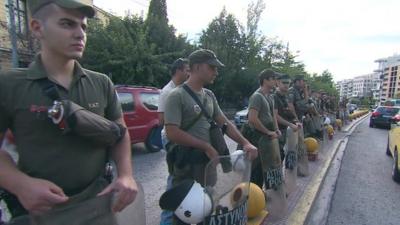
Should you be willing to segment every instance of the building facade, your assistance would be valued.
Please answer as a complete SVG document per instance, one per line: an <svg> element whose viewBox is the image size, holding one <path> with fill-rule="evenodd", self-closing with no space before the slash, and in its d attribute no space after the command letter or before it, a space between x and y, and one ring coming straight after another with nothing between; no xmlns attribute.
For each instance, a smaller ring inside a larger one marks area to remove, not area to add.
<svg viewBox="0 0 400 225"><path fill-rule="evenodd" d="M344 79L346 80L338 81L336 84L336 88L339 94L340 98L341 99L346 98L348 99L352 97L353 83L351 79Z"/></svg>
<svg viewBox="0 0 400 225"><path fill-rule="evenodd" d="M393 56L385 58L378 59L374 62L378 63L378 69L376 70L381 76L382 81L380 98L381 102L392 99L400 98L400 71L399 73L400 67L400 55L393 55Z"/></svg>
<svg viewBox="0 0 400 225"><path fill-rule="evenodd" d="M15 32L15 36L18 55L18 66L22 67L27 66L30 62L35 51L34 42L32 38L28 29L28 22L27 15L26 0L13 0ZM9 29L10 29L10 21L9 0L0 0L0 69L6 69L12 67L12 46Z"/></svg>
<svg viewBox="0 0 400 225"><path fill-rule="evenodd" d="M336 88L339 93L341 99L346 98L348 99L353 98L371 97L376 100L379 100L380 86L380 76L378 73L366 74L368 75L357 76L352 79L348 79L337 82Z"/></svg>
<svg viewBox="0 0 400 225"><path fill-rule="evenodd" d="M18 61L16 67L27 67L32 60L35 54L39 49L38 44L32 36L29 30L28 21L29 21L26 4L27 0L11 0L13 4L14 14L16 49ZM13 48L11 40L12 36L10 30L11 24L9 6L9 0L0 0L0 70L6 70L13 67L12 60L12 52ZM96 14L95 19L101 20L103 24L107 24L109 17L114 16L95 6Z"/></svg>

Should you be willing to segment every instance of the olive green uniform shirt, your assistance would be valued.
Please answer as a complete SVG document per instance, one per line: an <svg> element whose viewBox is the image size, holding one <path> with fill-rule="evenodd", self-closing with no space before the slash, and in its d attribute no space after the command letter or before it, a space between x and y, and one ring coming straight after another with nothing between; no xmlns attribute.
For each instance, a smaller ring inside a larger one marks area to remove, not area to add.
<svg viewBox="0 0 400 225"><path fill-rule="evenodd" d="M275 127L274 118L274 113L273 111L275 107L273 97L270 95L264 95L259 88L258 90L253 93L249 100L249 109L253 109L257 111L258 113L258 119L260 120L264 127L271 131L275 131L277 128Z"/></svg>
<svg viewBox="0 0 400 225"><path fill-rule="evenodd" d="M171 92L168 96L165 104L164 119L166 125L178 125L181 129L190 125L198 116L201 112L201 109L197 103L193 99L184 89L181 85L173 90ZM203 88L201 92L195 93L199 99L203 104L209 115L215 119L217 116L223 114L214 95L210 90ZM195 124L189 128L186 132L197 138L210 143L210 124L207 120L205 116L201 116Z"/></svg>
<svg viewBox="0 0 400 225"><path fill-rule="evenodd" d="M18 166L21 171L33 177L49 180L62 188L67 195L78 193L101 175L104 170L106 159L106 149L73 134L63 135L61 130L47 116L47 110L52 104L52 99L42 92L41 80L47 79L47 74L38 55L33 63L26 69L16 69L0 75L0 132L4 132L10 128L14 134L19 157ZM93 112L113 121L121 118L121 110L114 87L109 78L102 74L84 69L76 61L72 81L69 91L58 85L59 93L62 97L70 100Z"/></svg>
<svg viewBox="0 0 400 225"><path fill-rule="evenodd" d="M288 102L293 104L295 108L296 113L299 120L302 120L302 118L308 110L309 108L308 103L305 99L304 94L302 91L295 87L291 87L288 91L289 91L288 98Z"/></svg>
<svg viewBox="0 0 400 225"><path fill-rule="evenodd" d="M291 123L293 123L293 121L295 118L288 106L288 102L287 95L282 93L279 90L275 92L274 97L275 107L276 107L278 111L278 115L280 116L287 121ZM286 129L288 126L278 123L279 129L282 130Z"/></svg>

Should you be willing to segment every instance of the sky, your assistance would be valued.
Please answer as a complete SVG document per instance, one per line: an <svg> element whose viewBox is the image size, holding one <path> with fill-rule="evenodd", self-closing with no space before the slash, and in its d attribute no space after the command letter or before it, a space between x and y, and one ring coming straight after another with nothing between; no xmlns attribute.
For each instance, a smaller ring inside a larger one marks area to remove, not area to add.
<svg viewBox="0 0 400 225"><path fill-rule="evenodd" d="M259 23L259 31L268 37L275 38L289 44L290 50L298 55L297 60L303 62L306 66L306 71L310 73L321 73L325 70L329 70L333 75L335 81L337 81L371 73L378 68L378 64L374 62L376 59L389 57L400 53L400 23L399 16L400 0L395 0L264 0L266 6ZM221 11L224 7L244 25L246 24L247 8L248 4L257 0L167 0L168 17L170 24L176 28L178 33L185 34L190 40L197 40L202 30L206 29L208 25ZM146 15L150 0L94 0L95 5L114 14L122 16L129 12L141 15Z"/></svg>

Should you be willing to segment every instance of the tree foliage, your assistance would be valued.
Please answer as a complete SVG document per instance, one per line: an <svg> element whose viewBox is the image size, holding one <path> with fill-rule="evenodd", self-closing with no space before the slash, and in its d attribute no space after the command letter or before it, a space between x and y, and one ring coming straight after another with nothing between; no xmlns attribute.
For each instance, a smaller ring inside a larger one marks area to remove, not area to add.
<svg viewBox="0 0 400 225"><path fill-rule="evenodd" d="M151 0L146 19L136 15L128 15L124 18L112 17L106 25L97 20L89 20L88 33L88 45L82 62L85 67L109 75L115 83L120 84L149 85L161 88L170 78L169 66L176 58L186 57L194 50L200 47L213 50L226 67L220 69L216 82L209 87L213 90L222 105L239 107L243 104L239 100L250 96L258 86L257 75L264 69L270 68L282 73L292 76L299 75L305 75L310 82L314 90L322 89L330 93L336 93L333 84L332 75L329 71L325 71L321 74L308 74L305 70L305 65L297 59L299 52L294 53L289 47L289 43L284 43L276 37L269 37L261 32L258 27L261 16L266 7L263 0L257 0L248 5L247 14L247 20L245 26L224 8L217 17L213 19L201 33L198 43L190 44L185 36L176 34L175 28L169 24L166 0Z"/></svg>

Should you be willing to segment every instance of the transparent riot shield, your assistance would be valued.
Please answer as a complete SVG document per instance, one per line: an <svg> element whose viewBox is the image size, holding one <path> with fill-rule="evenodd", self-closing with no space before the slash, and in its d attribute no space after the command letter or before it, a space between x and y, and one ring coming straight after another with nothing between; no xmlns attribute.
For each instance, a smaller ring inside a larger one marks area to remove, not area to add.
<svg viewBox="0 0 400 225"><path fill-rule="evenodd" d="M145 225L146 223L145 204L145 200L144 191L142 185L138 182L137 181L138 191L138 192L135 199L133 203L127 206L124 210L119 213L116 214L117 224L118 225L129 225L133 224L133 220L135 224L141 224Z"/></svg>
<svg viewBox="0 0 400 225"><path fill-rule="evenodd" d="M298 131L298 165L297 172L298 176L307 176L309 175L309 171L308 158L306 148L304 142L304 132L302 126Z"/></svg>
<svg viewBox="0 0 400 225"><path fill-rule="evenodd" d="M297 152L298 146L298 133L297 131L293 131L289 126L287 129L285 151L286 154L284 162L285 168L285 175L286 191L289 195L291 193L295 190L297 181L297 156L298 150Z"/></svg>
<svg viewBox="0 0 400 225"><path fill-rule="evenodd" d="M261 161L263 177L264 181L264 187L266 190L267 205L267 209L269 213L269 221L274 221L279 220L286 216L287 210L287 203L285 183L283 176L283 168L281 160L279 147L279 143L277 138L271 138L266 136L262 136L258 143L259 156Z"/></svg>
<svg viewBox="0 0 400 225"><path fill-rule="evenodd" d="M211 213L205 216L203 223L205 225L230 224L231 225L241 225L247 223L247 206L248 192L251 169L251 162L243 152L239 150L233 153L229 156L222 156L215 160L210 161L206 167L205 183L204 187L211 199L212 205ZM230 170L225 169L227 164L231 164ZM209 209L204 209L204 212L210 213ZM209 205L205 203L204 205Z"/></svg>
<svg viewBox="0 0 400 225"><path fill-rule="evenodd" d="M97 197L78 203L64 207L55 208L45 214L37 215L28 215L15 218L5 223L7 225L75 225L85 225L89 224L104 225L119 225L146 224L144 198L144 194L142 186L138 183L138 193L134 202L128 206L121 212L115 214L111 212L111 207L114 200L113 194L109 194Z"/></svg>

